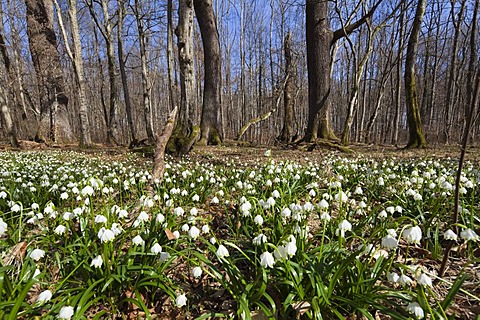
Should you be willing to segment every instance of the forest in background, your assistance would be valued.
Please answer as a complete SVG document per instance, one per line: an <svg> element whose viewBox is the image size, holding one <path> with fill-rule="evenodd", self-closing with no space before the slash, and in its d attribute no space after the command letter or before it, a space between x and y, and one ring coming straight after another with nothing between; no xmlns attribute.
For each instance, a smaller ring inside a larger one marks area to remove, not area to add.
<svg viewBox="0 0 480 320"><path fill-rule="evenodd" d="M409 144L409 115L405 90L406 60L413 37L415 21L420 21L413 63L419 123L428 144L459 143L467 119L476 120L478 113L469 114L470 107L478 103L478 0L443 1L317 0L154 1L60 0L3 0L1 4L0 45L0 101L2 114L0 136L11 141L18 139L63 143L81 142L127 145L144 140L152 142L156 133L162 130L168 114L176 105L181 109L176 134L189 138L174 143L187 149L199 139L205 144L238 138L260 144L287 143L305 139L317 138L341 139L341 143ZM203 136L205 118L218 134ZM473 125L472 142L478 135L478 125ZM324 65L308 65L322 60ZM248 123L254 124L242 133Z"/></svg>

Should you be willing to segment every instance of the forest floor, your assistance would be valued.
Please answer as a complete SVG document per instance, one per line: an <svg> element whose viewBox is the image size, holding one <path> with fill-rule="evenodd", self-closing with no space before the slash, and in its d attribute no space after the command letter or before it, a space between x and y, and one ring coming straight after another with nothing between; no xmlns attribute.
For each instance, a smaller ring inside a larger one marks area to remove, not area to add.
<svg viewBox="0 0 480 320"><path fill-rule="evenodd" d="M413 159L417 158L452 159L458 159L460 152L460 146L445 146L414 150L408 150L387 146L377 146L353 145L349 147L352 152L348 153L319 147L311 151L295 149L282 149L277 147L263 146L240 146L234 143L229 143L223 146L194 147L187 157L193 162L205 163L220 165L233 161L247 166L262 163L266 158L265 151L271 150L270 158L276 161L286 161L304 164L317 161L334 152L343 157L353 157L364 156L373 158L377 160L388 159ZM66 150L83 152L99 156L111 161L125 159L131 151L123 147L110 147L99 145L87 150L81 149L74 145L64 146L55 145L51 146L25 141L21 141L22 150ZM455 313L466 315L470 319L475 319L474 315L480 313L479 307L457 300L454 307ZM465 160L474 162L480 161L480 148L468 148ZM167 317L160 316L161 319L174 318L183 319L172 306L170 311L173 312ZM150 159L151 151L139 149L134 151L144 155L145 159ZM455 270L460 271L460 264L451 270L448 278L455 279ZM0 151L13 150L5 145L0 143ZM478 277L478 266L471 269L475 277ZM438 266L438 261L432 261L431 265ZM478 292L478 286L473 292Z"/></svg>

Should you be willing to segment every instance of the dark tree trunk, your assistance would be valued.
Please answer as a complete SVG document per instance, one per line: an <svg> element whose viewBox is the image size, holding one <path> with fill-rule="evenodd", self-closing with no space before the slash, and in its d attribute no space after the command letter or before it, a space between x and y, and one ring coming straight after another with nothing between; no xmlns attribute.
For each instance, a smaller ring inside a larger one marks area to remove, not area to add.
<svg viewBox="0 0 480 320"><path fill-rule="evenodd" d="M54 141L61 143L70 143L73 139L73 133L69 122L67 110L68 98L65 93L63 79L63 74L57 49L57 41L53 26L53 5L51 0L25 0L27 20L27 31L32 59L35 70L40 101L40 116L38 128L36 136L36 140L44 142Z"/></svg>
<svg viewBox="0 0 480 320"><path fill-rule="evenodd" d="M221 56L219 38L214 13L212 0L194 0L194 7L201 34L204 52L204 85L203 104L201 122L200 128L201 132L201 137L197 144L203 145L210 144L217 144L221 143L218 117L220 108L221 98Z"/></svg>
<svg viewBox="0 0 480 320"><path fill-rule="evenodd" d="M293 102L294 86L294 65L292 60L291 45L291 34L287 33L285 37L284 45L285 65L285 74L284 97L284 121L282 130L279 139L281 142L288 143L292 142L294 134L295 117L294 112Z"/></svg>
<svg viewBox="0 0 480 320"><path fill-rule="evenodd" d="M405 84L405 88L408 126L409 130L409 140L406 148L422 148L426 146L426 143L421 122L420 109L417 96L415 74L415 60L417 53L419 35L426 6L426 0L419 0L416 11L410 36L408 42L406 57L404 78Z"/></svg>
<svg viewBox="0 0 480 320"><path fill-rule="evenodd" d="M305 136L305 141L312 141L318 138L325 138L330 139L335 137L329 122L330 107L331 57L330 50L333 34L330 28L328 18L328 1L306 0L306 33L308 84L308 121Z"/></svg>

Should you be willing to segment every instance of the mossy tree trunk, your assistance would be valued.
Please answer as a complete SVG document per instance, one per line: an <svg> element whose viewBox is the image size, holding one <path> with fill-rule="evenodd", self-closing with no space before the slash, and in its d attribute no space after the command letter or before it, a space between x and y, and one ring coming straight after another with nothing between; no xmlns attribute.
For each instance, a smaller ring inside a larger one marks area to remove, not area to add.
<svg viewBox="0 0 480 320"><path fill-rule="evenodd" d="M192 123L194 113L197 107L197 103L195 95L195 81L194 70L193 47L193 17L194 13L193 0L180 0L178 7L178 25L175 31L177 38L178 56L180 75L180 103L178 119L170 139L167 145L167 152L175 154L185 154L189 152L192 146L198 138L199 128L196 124Z"/></svg>
<svg viewBox="0 0 480 320"><path fill-rule="evenodd" d="M426 147L426 142L423 131L416 88L415 69L415 61L417 53L419 36L426 6L426 0L419 0L417 6L410 36L408 42L406 56L404 79L407 111L407 117L409 132L409 138L406 148L422 148Z"/></svg>
<svg viewBox="0 0 480 320"><path fill-rule="evenodd" d="M60 62L60 57L57 48L58 44L53 25L53 5L52 0L25 0L27 20L27 32L32 60L34 66L37 82L40 104L40 114L38 128L36 135L36 141L47 142L69 143L73 142L73 134L67 113L68 98L65 93L64 86L63 72Z"/></svg>
<svg viewBox="0 0 480 320"><path fill-rule="evenodd" d="M221 104L221 56L218 32L214 13L212 0L194 0L194 6L196 15L202 38L204 58L204 85L203 104L201 122L200 126L201 136L197 144L202 145L212 144L216 145L221 143L219 115Z"/></svg>

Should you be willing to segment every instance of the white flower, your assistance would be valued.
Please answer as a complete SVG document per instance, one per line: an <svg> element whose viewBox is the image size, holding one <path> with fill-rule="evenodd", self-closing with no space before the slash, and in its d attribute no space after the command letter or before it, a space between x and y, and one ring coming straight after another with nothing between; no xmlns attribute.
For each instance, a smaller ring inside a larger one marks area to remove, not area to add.
<svg viewBox="0 0 480 320"><path fill-rule="evenodd" d="M82 189L81 194L84 196L92 196L94 193L94 189L90 186L86 186Z"/></svg>
<svg viewBox="0 0 480 320"><path fill-rule="evenodd" d="M95 223L105 223L107 222L107 218L103 215L96 215L95 219L94 220Z"/></svg>
<svg viewBox="0 0 480 320"><path fill-rule="evenodd" d="M208 225L203 225L202 228L202 233L209 233L210 229Z"/></svg>
<svg viewBox="0 0 480 320"><path fill-rule="evenodd" d="M36 302L41 304L46 302L50 300L51 299L53 295L51 291L50 290L46 290L42 292L37 296Z"/></svg>
<svg viewBox="0 0 480 320"><path fill-rule="evenodd" d="M187 302L187 298L186 298L185 294L181 294L176 297L175 303L177 307L181 307L185 306Z"/></svg>
<svg viewBox="0 0 480 320"><path fill-rule="evenodd" d="M432 279L430 277L423 273L421 273L416 279L419 284L423 286L426 286L431 287L432 285Z"/></svg>
<svg viewBox="0 0 480 320"><path fill-rule="evenodd" d="M195 239L200 235L200 231L196 226L192 226L188 232L190 237L193 239Z"/></svg>
<svg viewBox="0 0 480 320"><path fill-rule="evenodd" d="M289 218L291 215L291 210L288 208L284 208L281 212L281 216L285 218Z"/></svg>
<svg viewBox="0 0 480 320"><path fill-rule="evenodd" d="M63 306L60 310L58 317L59 319L70 320L74 313L74 308L71 306Z"/></svg>
<svg viewBox="0 0 480 320"><path fill-rule="evenodd" d="M170 254L167 252L161 252L160 254L160 258L158 259L162 262L163 262L167 261L170 257Z"/></svg>
<svg viewBox="0 0 480 320"><path fill-rule="evenodd" d="M218 250L217 248L216 255L219 257L217 258L221 258L228 257L229 255L228 249L224 246L223 245L219 245Z"/></svg>
<svg viewBox="0 0 480 320"><path fill-rule="evenodd" d="M184 225L183 223L181 230L184 232L188 232L190 230L190 226L186 223Z"/></svg>
<svg viewBox="0 0 480 320"><path fill-rule="evenodd" d="M174 235L175 239L178 239L180 236L180 234L178 230L177 230L173 232L173 237Z"/></svg>
<svg viewBox="0 0 480 320"><path fill-rule="evenodd" d="M272 153L271 149L269 149L265 151L264 154L265 157L271 157Z"/></svg>
<svg viewBox="0 0 480 320"><path fill-rule="evenodd" d="M90 266L93 266L95 268L100 268L102 266L103 262L102 256L100 255L98 255L98 256L92 259Z"/></svg>
<svg viewBox="0 0 480 320"><path fill-rule="evenodd" d="M127 210L121 209L123 210L119 210L118 213L118 217L121 218L126 218L128 217L128 213Z"/></svg>
<svg viewBox="0 0 480 320"><path fill-rule="evenodd" d="M327 209L329 206L328 202L324 199L323 199L319 202L318 207L321 209Z"/></svg>
<svg viewBox="0 0 480 320"><path fill-rule="evenodd" d="M281 245L277 247L274 252L274 256L276 260L286 260L288 256L287 255L287 251L285 246Z"/></svg>
<svg viewBox="0 0 480 320"><path fill-rule="evenodd" d="M260 263L262 267L266 268L268 267L273 268L273 266L275 262L273 255L269 252L267 251L263 253L262 253L260 257Z"/></svg>
<svg viewBox="0 0 480 320"><path fill-rule="evenodd" d="M458 237L457 236L457 235L453 230L449 229L446 231L445 231L443 235L446 240L452 240L456 241Z"/></svg>
<svg viewBox="0 0 480 320"><path fill-rule="evenodd" d="M399 277L398 282L399 284L404 285L409 285L414 281L411 278L403 274Z"/></svg>
<svg viewBox="0 0 480 320"><path fill-rule="evenodd" d="M408 243L419 243L422 238L422 231L419 226L415 226L404 230L402 233L402 235Z"/></svg>
<svg viewBox="0 0 480 320"><path fill-rule="evenodd" d="M60 197L63 201L64 200L68 199L68 193L67 192L62 192L64 193L61 193Z"/></svg>
<svg viewBox="0 0 480 320"><path fill-rule="evenodd" d="M21 210L21 206L19 204L15 204L11 207L11 211L14 212L19 212Z"/></svg>
<svg viewBox="0 0 480 320"><path fill-rule="evenodd" d="M135 227L139 225L140 223L149 221L150 217L145 211L141 211L138 217L137 218L134 222L133 226Z"/></svg>
<svg viewBox="0 0 480 320"><path fill-rule="evenodd" d="M397 237L397 233L395 229L387 229L387 234L391 236L392 237L396 238Z"/></svg>
<svg viewBox="0 0 480 320"><path fill-rule="evenodd" d="M210 202L212 204L218 204L219 203L219 199L215 196L215 198L214 196Z"/></svg>
<svg viewBox="0 0 480 320"><path fill-rule="evenodd" d="M201 267L197 266L193 268L192 269L191 273L194 278L198 278L201 277L202 273L203 272Z"/></svg>
<svg viewBox="0 0 480 320"><path fill-rule="evenodd" d="M398 282L400 277L399 276L397 273L393 272L392 273L388 273L387 275L387 279L389 282L396 283Z"/></svg>
<svg viewBox="0 0 480 320"><path fill-rule="evenodd" d="M260 244L266 243L267 239L267 237L262 233L257 236L253 238L253 244L257 246L262 245Z"/></svg>
<svg viewBox="0 0 480 320"><path fill-rule="evenodd" d="M272 197L275 198L279 198L280 196L280 194L278 190L273 190L272 193Z"/></svg>
<svg viewBox="0 0 480 320"><path fill-rule="evenodd" d="M155 243L151 248L151 250L150 248L151 253L156 254L158 254L162 252L162 247L157 243Z"/></svg>
<svg viewBox="0 0 480 320"><path fill-rule="evenodd" d="M165 220L165 218L163 214L159 213L156 217L156 222L159 223L163 223Z"/></svg>
<svg viewBox="0 0 480 320"><path fill-rule="evenodd" d="M348 201L348 197L345 192L341 191L338 191L340 192L335 195L335 200L339 202L346 202Z"/></svg>
<svg viewBox="0 0 480 320"><path fill-rule="evenodd" d="M391 236L392 235L388 235L384 237L383 237L381 241L381 245L388 250L394 249L397 248L398 244L398 240Z"/></svg>
<svg viewBox="0 0 480 320"><path fill-rule="evenodd" d="M339 235L344 238L346 230L347 231L351 231L352 227L351 223L346 220L343 220L339 225L336 231L336 235L338 236Z"/></svg>
<svg viewBox="0 0 480 320"><path fill-rule="evenodd" d="M194 202L198 202L200 198L199 199L199 195L196 194L192 196L192 201Z"/></svg>
<svg viewBox="0 0 480 320"><path fill-rule="evenodd" d="M104 227L102 227L99 231L97 235L101 242L108 242L113 240L115 236L114 232L111 230Z"/></svg>
<svg viewBox="0 0 480 320"><path fill-rule="evenodd" d="M261 215L257 215L254 219L254 222L258 225L262 225L264 221L262 216Z"/></svg>
<svg viewBox="0 0 480 320"><path fill-rule="evenodd" d="M7 227L8 227L7 225L1 217L0 218L0 236L2 236L5 232L6 234Z"/></svg>
<svg viewBox="0 0 480 320"><path fill-rule="evenodd" d="M420 319L424 317L424 312L420 305L416 302L412 302L414 303L410 303L407 307L407 311L412 314L418 319Z"/></svg>
<svg viewBox="0 0 480 320"><path fill-rule="evenodd" d="M473 230L469 228L462 230L460 234L461 238L467 241L477 241L479 240L479 236Z"/></svg>
<svg viewBox="0 0 480 320"><path fill-rule="evenodd" d="M66 227L62 225L60 225L56 227L54 231L55 234L61 235L65 233L66 229Z"/></svg>
<svg viewBox="0 0 480 320"><path fill-rule="evenodd" d="M382 210L378 215L378 218L383 219L387 218L388 215L387 214L386 210Z"/></svg>
<svg viewBox="0 0 480 320"><path fill-rule="evenodd" d="M183 216L185 212L183 208L182 207L178 207L174 209L174 214L178 216Z"/></svg>
<svg viewBox="0 0 480 320"><path fill-rule="evenodd" d="M293 257L296 253L297 249L295 237L294 236L290 236L294 239L292 240L291 240L285 244L285 249L288 256Z"/></svg>
<svg viewBox="0 0 480 320"><path fill-rule="evenodd" d="M210 243L214 245L215 243L216 245L216 239L213 237L211 237L209 241Z"/></svg>
<svg viewBox="0 0 480 320"><path fill-rule="evenodd" d="M142 245L144 244L144 240L143 239L140 235L138 235L132 239L132 243L135 245Z"/></svg>
<svg viewBox="0 0 480 320"><path fill-rule="evenodd" d="M324 212L320 214L320 219L325 221L327 222L331 220L331 216L326 212Z"/></svg>
<svg viewBox="0 0 480 320"><path fill-rule="evenodd" d="M45 256L45 251L41 249L34 249L30 254L30 259L31 257L34 261L38 261Z"/></svg>

